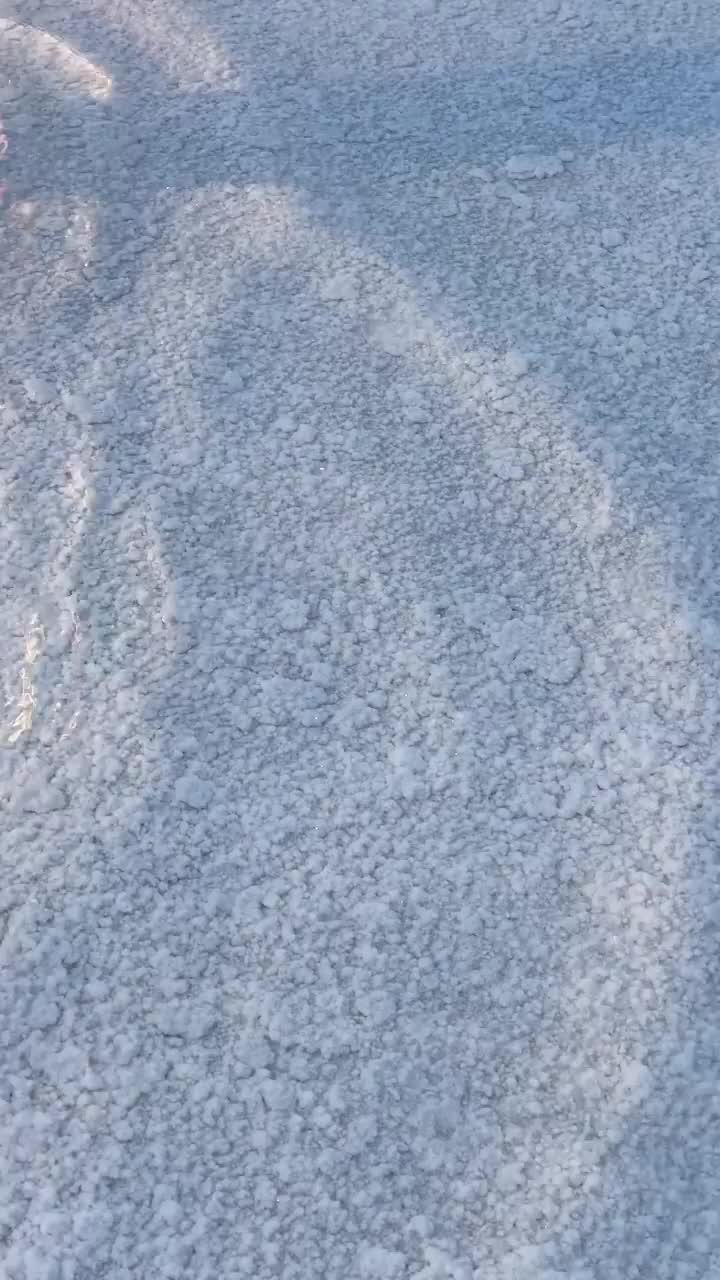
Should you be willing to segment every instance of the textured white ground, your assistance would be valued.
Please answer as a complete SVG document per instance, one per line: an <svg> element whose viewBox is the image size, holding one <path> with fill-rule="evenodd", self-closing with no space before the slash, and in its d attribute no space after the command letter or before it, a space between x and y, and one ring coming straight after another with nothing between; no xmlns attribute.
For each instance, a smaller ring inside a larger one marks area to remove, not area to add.
<svg viewBox="0 0 720 1280"><path fill-rule="evenodd" d="M0 228L2 363L0 432L0 1277L17 1280L713 1280L720 1276L719 432L720 62L717 0L396 0L223 3L219 0L20 1L0 32L0 112L8 138Z"/></svg>

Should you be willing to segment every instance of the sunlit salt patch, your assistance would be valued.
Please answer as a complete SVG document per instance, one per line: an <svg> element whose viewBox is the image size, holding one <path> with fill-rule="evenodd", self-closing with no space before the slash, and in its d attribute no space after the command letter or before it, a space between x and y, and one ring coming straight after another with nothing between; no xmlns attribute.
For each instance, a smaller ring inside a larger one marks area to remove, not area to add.
<svg viewBox="0 0 720 1280"><path fill-rule="evenodd" d="M398 387L397 398L399 402L401 415L409 424L421 424L427 421L429 412L425 397L421 389L412 385Z"/></svg>
<svg viewBox="0 0 720 1280"><path fill-rule="evenodd" d="M78 202L70 214L68 219L65 240L66 252L72 255L73 260L84 266L88 263L94 246L97 221L97 211L95 206L89 202Z"/></svg>
<svg viewBox="0 0 720 1280"><path fill-rule="evenodd" d="M93 98L100 100L108 98L112 91L112 79L104 68L64 41L42 29L23 24L1 23L0 28L0 37L10 37L15 44L21 44L23 56L35 60L45 71L58 73L69 87L77 87Z"/></svg>
<svg viewBox="0 0 720 1280"><path fill-rule="evenodd" d="M557 176L564 172L564 162L561 154L552 154L522 153L511 156L505 164L505 170L508 177L512 179L540 179Z"/></svg>
<svg viewBox="0 0 720 1280"><path fill-rule="evenodd" d="M320 290L323 300L329 302L341 302L352 304L357 301L357 282L349 271L339 271L329 276L323 283Z"/></svg>
<svg viewBox="0 0 720 1280"><path fill-rule="evenodd" d="M517 676L528 686L533 677L557 686L572 681L581 658L579 646L559 621L524 616L516 626L510 603L503 612L499 601L489 594L486 600L475 599L465 618L470 629L484 622L488 639L470 637L469 651L474 654L487 652L502 679L497 684L509 687ZM544 464L552 469L552 512L562 517L574 517L566 532L568 539L587 535L592 514L587 495L602 492L602 504L611 502L613 481L583 455L573 433L575 424L561 415L548 395L552 413ZM541 1204L546 1196L544 1171L566 1204L568 1213L582 1202L582 1192L578 1192L577 1172L593 1165L595 1149L585 1134L570 1135L552 1130L542 1140L542 1172L523 1172L514 1161L503 1165L492 1190L509 1205L509 1213L517 1206ZM383 742L382 765L393 800L410 801L429 793L432 758L427 740L416 741L412 717L398 724L393 702L384 720L388 725ZM544 768L533 787L523 797L524 811L534 819L565 820L584 817L591 805L593 784L598 772L592 761L561 775L557 783ZM250 690L251 710L261 724L307 723L322 714L322 691L311 694L304 681L273 677L273 681L261 681L258 691ZM618 1098L599 1086L594 1104L603 1130L630 1113L637 1097L641 1102L647 1087L631 1060L618 1088ZM562 1011L557 1017L563 1030L577 1043L577 1059L581 1062L584 1051L593 1052L602 1014L593 1010L569 956L564 1005L588 1009L584 1032L576 1033L568 1013L568 1024L562 1024ZM466 364L465 354L455 350L438 324L429 348L444 372L451 370L455 388L460 387L459 373ZM352 737L363 725L359 701L347 699L330 732L349 744L347 751L348 768L357 768L351 751ZM320 227L312 237L299 216L300 230L297 241L307 234L306 261L315 262L320 255L330 260L335 251L339 263L344 257ZM387 288L372 292L372 270L360 273L364 313L385 317L388 311ZM423 1280L439 1280L439 1276L462 1277L462 1260L434 1257L418 1263ZM365 1252L359 1264L378 1275L412 1265L393 1255L393 1251ZM524 1255L529 1268L520 1272L513 1259L508 1275L517 1280L521 1275L546 1280L557 1274L543 1265L542 1252L528 1248ZM397 366L404 384L413 387L415 378L423 385L424 368L414 346L410 347L405 358L398 358ZM609 701L615 690L614 676L603 677L598 668L580 696L597 699L600 713L606 714L600 702L606 690ZM183 777L183 786L177 800L187 809L201 810L205 796L194 773ZM620 779L626 775L626 763L633 767L636 758L644 769L653 761L647 758L643 741L630 740L621 744ZM673 878L678 879L683 862L683 812L678 807L672 836L676 859L669 873L669 893L673 893ZM292 440L302 421L289 412L277 426L278 440ZM632 668L642 672L644 655L635 653L629 635L617 646ZM157 314L181 344L188 318L174 310L167 320ZM639 1038L653 1011L643 1012L642 994L633 1008L633 1034ZM538 1026L538 1044L555 1044L557 1021L549 1017ZM540 377L536 380L525 378L524 397L535 396L541 411L545 400ZM457 737L457 754L462 762L475 747L470 729ZM278 629L301 632L302 614L293 612L293 604L289 614L278 622ZM404 302L411 296L409 284L396 272L392 277L392 286ZM420 646L412 652L414 671L424 674L428 653ZM614 572L623 581L629 570L624 554L602 572ZM654 600L652 581L647 581L647 602L642 598L633 604L642 617ZM605 908L609 937L615 937L620 928L619 915ZM284 233L282 217L265 241L274 248ZM660 952L659 971L671 968L671 958L653 944L649 955ZM365 1020L379 1018L375 1011L380 1004L373 1001L360 1012ZM149 316L161 305L162 290L158 288L158 297L149 300ZM389 669L398 661L395 653L389 648L385 658ZM164 1033L175 1035L178 1022L165 1025ZM307 629L307 639L321 631L319 626ZM169 396L182 394L171 383L167 391ZM252 1064L242 1065L241 1074L252 1074ZM522 426L527 432L533 426L530 414ZM502 380L508 380L512 369L502 367ZM432 322L424 316L425 331L432 333ZM556 1074L575 1075L571 1060L568 1069ZM406 653L413 641L404 640L400 647ZM245 707L239 708L248 723L252 720ZM261 218L261 200L257 203L254 216ZM269 1110L275 1105L270 1097L264 1101ZM619 1002L619 995L609 995L606 1000ZM408 402L412 413L415 400L411 396ZM639 567L644 568L647 562L643 555ZM603 874L593 866L594 877ZM632 906L636 916L642 906ZM523 432L518 428L518 440L523 439ZM460 773L455 759L454 774ZM451 438L448 442L448 457L452 446ZM602 1154L602 1141L596 1143ZM429 1151L430 1158L436 1158L434 1151ZM679 911L683 900L679 892ZM286 224L293 230L290 217ZM286 640L288 651L293 645ZM320 685L319 672L314 673Z"/></svg>
<svg viewBox="0 0 720 1280"><path fill-rule="evenodd" d="M432 342L434 336L433 329L423 314L409 290L399 280L397 302L390 312L376 319L371 325L371 337L374 345L385 354L395 357L406 357Z"/></svg>
<svg viewBox="0 0 720 1280"><path fill-rule="evenodd" d="M509 444L493 443L486 450L488 468L493 475L504 481L520 481L524 479L533 463L533 457L529 450Z"/></svg>
<svg viewBox="0 0 720 1280"><path fill-rule="evenodd" d="M230 78L234 87L248 87L246 75L239 76L237 67L229 57L221 42L213 37L208 24L194 14L194 6L161 3L150 6L126 5L123 12L123 26L137 48L145 51L166 74L170 72L183 88L203 83L215 85L220 81L227 83Z"/></svg>
<svg viewBox="0 0 720 1280"><path fill-rule="evenodd" d="M497 651L503 663L511 670L532 674L538 679L552 685L565 685L570 683L579 672L582 664L582 650L567 626L554 619L544 619L538 616L511 618L500 626L496 633Z"/></svg>
<svg viewBox="0 0 720 1280"><path fill-rule="evenodd" d="M17 681L15 687L10 689L6 698L6 714L9 713L9 725L4 736L7 743L12 745L32 731L37 702L34 673L36 665L42 654L45 638L45 630L38 614L33 612L27 620L23 633L21 659L17 669Z"/></svg>
<svg viewBox="0 0 720 1280"><path fill-rule="evenodd" d="M385 354L396 357L404 356L413 349L416 344L416 337L409 326L399 318L394 318L375 326L372 332L375 343Z"/></svg>

